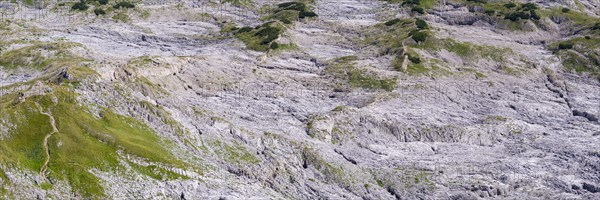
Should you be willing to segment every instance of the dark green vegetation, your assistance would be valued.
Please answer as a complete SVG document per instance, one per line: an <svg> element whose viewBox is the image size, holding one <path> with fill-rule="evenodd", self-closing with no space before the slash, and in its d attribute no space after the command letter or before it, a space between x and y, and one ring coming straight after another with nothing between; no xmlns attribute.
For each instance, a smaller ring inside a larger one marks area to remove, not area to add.
<svg viewBox="0 0 600 200"><path fill-rule="evenodd" d="M559 50L567 49L571 49L573 48L573 44L569 42L560 42L558 46Z"/></svg>
<svg viewBox="0 0 600 200"><path fill-rule="evenodd" d="M117 9L126 8L134 8L135 6L135 5L129 2L125 1L122 1L118 3L113 6L113 8Z"/></svg>
<svg viewBox="0 0 600 200"><path fill-rule="evenodd" d="M420 19L417 18L415 21L415 23L418 29L424 29L428 28L428 24L424 20Z"/></svg>
<svg viewBox="0 0 600 200"><path fill-rule="evenodd" d="M393 19L388 21L384 23L386 26L391 26L396 24L401 21L400 19L396 18L397 19Z"/></svg>
<svg viewBox="0 0 600 200"><path fill-rule="evenodd" d="M76 3L71 7L73 10L77 10L84 11L88 9L89 7L85 1L84 0L80 0L82 1Z"/></svg>
<svg viewBox="0 0 600 200"><path fill-rule="evenodd" d="M164 148L165 142L148 127L132 118L119 115L109 109L101 109L99 113L94 114L86 107L80 105L76 100L76 94L64 86L52 86L52 93L29 97L21 101L16 94L4 95L0 100L0 105L3 122L11 124L8 138L0 141L0 164L34 172L38 172L46 159L43 141L45 136L52 132L51 122L49 117L41 113L37 102L45 112L50 113L55 119L58 132L53 134L48 140L48 146L50 154L50 160L46 177L51 181L66 179L76 193L86 198L103 198L104 194L100 179L90 172L91 168L103 171L115 171L124 169L118 160L125 160L135 170L156 179L164 179L187 178L167 170L161 166L185 168L186 165L174 157L170 151ZM127 160L123 155L124 154L152 163L148 166L139 165ZM51 184L45 183L41 187L51 188Z"/></svg>
<svg viewBox="0 0 600 200"><path fill-rule="evenodd" d="M105 15L106 13L103 9L99 8L97 8L94 10L94 14L97 15Z"/></svg>
<svg viewBox="0 0 600 200"><path fill-rule="evenodd" d="M275 49L279 47L279 44L275 43L274 40L278 39L280 34L284 31L284 27L281 23L276 21L271 21L273 22L268 22L254 28L248 27L243 27L235 30L235 36L239 39L245 43L247 48L252 50L259 51L267 51L271 49Z"/></svg>
<svg viewBox="0 0 600 200"><path fill-rule="evenodd" d="M418 43L425 42L428 36L428 34L427 32L415 30L416 31L411 31L409 34L413 40L417 42Z"/></svg>
<svg viewBox="0 0 600 200"><path fill-rule="evenodd" d="M564 41L554 43L548 46L550 49L561 58L563 65L567 70L572 71L578 73L588 73L592 75L600 78L600 48L598 48L600 45L600 39L597 35L594 37L589 36L587 37L579 37L571 39Z"/></svg>
<svg viewBox="0 0 600 200"><path fill-rule="evenodd" d="M416 6L411 9L412 12L416 12L420 14L424 14L425 12L423 8Z"/></svg>

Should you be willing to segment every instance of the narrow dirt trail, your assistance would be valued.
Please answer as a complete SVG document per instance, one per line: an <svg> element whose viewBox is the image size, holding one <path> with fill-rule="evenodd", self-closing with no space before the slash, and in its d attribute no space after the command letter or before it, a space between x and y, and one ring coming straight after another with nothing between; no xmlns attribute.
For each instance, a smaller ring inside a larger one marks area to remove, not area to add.
<svg viewBox="0 0 600 200"><path fill-rule="evenodd" d="M48 145L48 140L53 134L58 132L58 129L56 128L55 121L54 117L51 114L44 112L40 104L36 102L36 105L39 109L40 113L49 117L53 131L47 135L45 137L43 142L44 150L46 155L46 159L39 172L42 180L46 180L45 173L46 171L48 167L47 167L50 160L50 157Z"/></svg>

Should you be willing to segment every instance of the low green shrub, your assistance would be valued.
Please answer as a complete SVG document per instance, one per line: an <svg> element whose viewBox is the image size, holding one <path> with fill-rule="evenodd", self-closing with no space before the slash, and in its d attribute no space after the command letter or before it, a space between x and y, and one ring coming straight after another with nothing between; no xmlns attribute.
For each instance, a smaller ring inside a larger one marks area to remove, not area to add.
<svg viewBox="0 0 600 200"><path fill-rule="evenodd" d="M275 49L279 48L279 44L276 42L272 42L270 46L270 49Z"/></svg>
<svg viewBox="0 0 600 200"><path fill-rule="evenodd" d="M559 43L558 47L560 50L567 49L571 49L573 48L573 44L568 42L562 42L560 43Z"/></svg>
<svg viewBox="0 0 600 200"><path fill-rule="evenodd" d="M106 13L103 9L99 8L97 8L94 10L94 14L98 16L99 15L105 15Z"/></svg>
<svg viewBox="0 0 600 200"><path fill-rule="evenodd" d="M541 19L541 18L535 10L531 10L533 11L530 11L530 15L531 19L537 20Z"/></svg>
<svg viewBox="0 0 600 200"><path fill-rule="evenodd" d="M413 63L417 64L421 63L421 61L420 57L416 56L417 55L408 54L408 59Z"/></svg>
<svg viewBox="0 0 600 200"><path fill-rule="evenodd" d="M526 4L522 4L521 7L522 10L527 11L537 10L538 9L536 4L534 3L524 3Z"/></svg>
<svg viewBox="0 0 600 200"><path fill-rule="evenodd" d="M237 30L237 33L240 33L249 32L253 30L253 28L251 27L245 26L247 27L243 27Z"/></svg>
<svg viewBox="0 0 600 200"><path fill-rule="evenodd" d="M261 29L255 33L255 36L258 36L264 38L261 43L262 44L267 44L275 40L279 37L280 31L280 29L273 27L269 26Z"/></svg>
<svg viewBox="0 0 600 200"><path fill-rule="evenodd" d="M412 39L419 43L420 42L425 42L428 36L429 35L425 32L419 31L412 31L408 34L412 37Z"/></svg>
<svg viewBox="0 0 600 200"><path fill-rule="evenodd" d="M507 3L503 5L504 7L509 9L513 8L517 6L515 3L511 2L509 3Z"/></svg>
<svg viewBox="0 0 600 200"><path fill-rule="evenodd" d="M135 5L129 2L125 1L122 1L118 3L113 6L113 8L117 9L124 8L134 8L135 6Z"/></svg>
<svg viewBox="0 0 600 200"><path fill-rule="evenodd" d="M318 16L315 12L309 11L301 11L299 14L299 18L304 19L302 18L310 17L314 17Z"/></svg>
<svg viewBox="0 0 600 200"><path fill-rule="evenodd" d="M288 2L284 3L278 4L278 7L282 10L292 10L301 11L305 11L307 8L305 4L301 2Z"/></svg>
<svg viewBox="0 0 600 200"><path fill-rule="evenodd" d="M420 19L417 18L415 21L415 23L417 27L418 28L420 29L424 29L428 28L428 24L424 20Z"/></svg>
<svg viewBox="0 0 600 200"><path fill-rule="evenodd" d="M416 5L420 5L420 0L406 0L400 5L404 5L402 6L407 5L412 6Z"/></svg>
<svg viewBox="0 0 600 200"><path fill-rule="evenodd" d="M98 1L100 5L104 5L108 4L109 0L98 0Z"/></svg>
<svg viewBox="0 0 600 200"><path fill-rule="evenodd" d="M384 23L386 26L391 26L401 21L399 20L401 19L395 18L397 19L393 19L388 21Z"/></svg>
<svg viewBox="0 0 600 200"><path fill-rule="evenodd" d="M531 17L532 16L528 13L524 12L514 12L507 14L504 19L507 19L513 21L517 21L521 19L530 19Z"/></svg>
<svg viewBox="0 0 600 200"><path fill-rule="evenodd" d="M416 12L420 14L424 14L424 9L418 6L416 6L411 9L412 12Z"/></svg>
<svg viewBox="0 0 600 200"><path fill-rule="evenodd" d="M89 7L84 0L80 0L82 1L76 3L71 7L73 10L77 10L84 11L88 9Z"/></svg>

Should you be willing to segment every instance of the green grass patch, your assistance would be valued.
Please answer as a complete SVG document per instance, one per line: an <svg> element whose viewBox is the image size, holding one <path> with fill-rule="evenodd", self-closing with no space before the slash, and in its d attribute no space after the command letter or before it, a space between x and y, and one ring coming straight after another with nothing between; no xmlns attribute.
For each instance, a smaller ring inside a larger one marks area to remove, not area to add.
<svg viewBox="0 0 600 200"><path fill-rule="evenodd" d="M388 91L393 91L397 84L396 78L379 78L374 75L370 75L367 70L362 70L354 69L349 71L348 72L349 82L351 86L363 88L368 89L382 89Z"/></svg>
<svg viewBox="0 0 600 200"><path fill-rule="evenodd" d="M425 65L417 64L410 64L407 69L407 73L410 75L421 75L429 73L430 69L424 66Z"/></svg>
<svg viewBox="0 0 600 200"><path fill-rule="evenodd" d="M40 186L43 190L51 190L53 187L53 185L47 182L43 182Z"/></svg>
<svg viewBox="0 0 600 200"><path fill-rule="evenodd" d="M0 166L0 194L4 194L2 193L7 191L3 190L5 189L4 186L10 184L10 179L9 181L8 177L2 168L2 166Z"/></svg>

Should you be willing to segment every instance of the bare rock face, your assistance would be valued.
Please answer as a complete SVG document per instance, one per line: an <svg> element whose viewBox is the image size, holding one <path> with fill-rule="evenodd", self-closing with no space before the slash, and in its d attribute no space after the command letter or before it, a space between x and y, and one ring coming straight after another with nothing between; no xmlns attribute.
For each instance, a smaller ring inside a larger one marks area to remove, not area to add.
<svg viewBox="0 0 600 200"><path fill-rule="evenodd" d="M534 19L524 2L515 2L514 9L504 1L424 1L419 3L369 0L321 0L296 2L253 0L229 1L184 1L131 1L132 5L116 2L87 2L85 9L57 2L47 2L31 5L26 1L0 2L0 187L0 199L519 199L600 199L600 81L595 73L600 34L594 28L600 14L597 0L561 1L534 1L540 19ZM512 21L507 15L514 12L521 17ZM53 125L59 130L51 134Z"/></svg>

